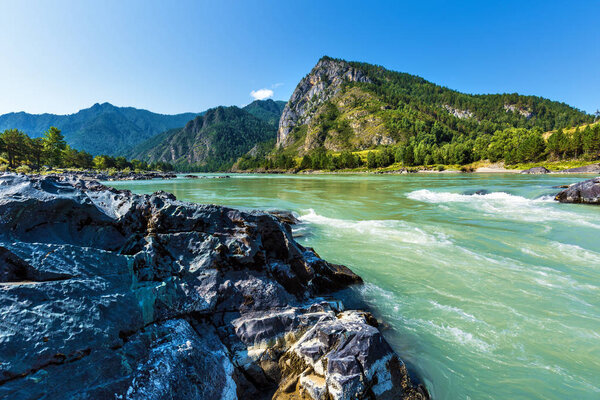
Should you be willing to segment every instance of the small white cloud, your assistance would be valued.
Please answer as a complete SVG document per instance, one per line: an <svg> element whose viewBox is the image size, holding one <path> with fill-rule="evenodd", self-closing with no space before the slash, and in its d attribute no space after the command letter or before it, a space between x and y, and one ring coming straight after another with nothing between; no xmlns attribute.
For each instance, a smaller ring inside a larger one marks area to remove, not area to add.
<svg viewBox="0 0 600 400"><path fill-rule="evenodd" d="M273 90L272 90L264 88L263 89L255 90L251 91L250 95L256 100L263 100L272 97L274 93Z"/></svg>
<svg viewBox="0 0 600 400"><path fill-rule="evenodd" d="M276 83L270 86L272 87L270 88L275 89L283 85L283 83Z"/></svg>

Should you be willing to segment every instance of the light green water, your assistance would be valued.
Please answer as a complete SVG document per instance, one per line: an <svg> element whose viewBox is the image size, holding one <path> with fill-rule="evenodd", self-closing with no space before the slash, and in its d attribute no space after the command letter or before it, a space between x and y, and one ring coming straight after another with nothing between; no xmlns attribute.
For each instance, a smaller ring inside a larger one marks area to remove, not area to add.
<svg viewBox="0 0 600 400"><path fill-rule="evenodd" d="M552 186L582 180L584 176L541 176L454 174L415 174L387 176L359 175L232 175L231 179L179 179L164 181L112 182L112 186L146 194L160 189L171 192L181 200L238 207L288 209L297 212L306 224L308 235L298 240L303 244L311 246L326 260L347 265L364 278L366 284L356 290L377 316L392 326L384 332L390 343L425 384L434 399L600 399L600 207L558 204L549 197L557 192ZM486 190L488 194L472 195L477 190Z"/></svg>

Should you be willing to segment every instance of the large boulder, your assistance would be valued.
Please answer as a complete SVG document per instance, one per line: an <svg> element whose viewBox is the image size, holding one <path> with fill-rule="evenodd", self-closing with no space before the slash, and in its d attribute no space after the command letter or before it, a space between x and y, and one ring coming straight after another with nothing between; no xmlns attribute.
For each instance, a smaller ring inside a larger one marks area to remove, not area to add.
<svg viewBox="0 0 600 400"><path fill-rule="evenodd" d="M567 169L565 169L558 172L562 173L600 173L600 164L591 164L585 166Z"/></svg>
<svg viewBox="0 0 600 400"><path fill-rule="evenodd" d="M573 184L557 194L554 200L564 203L579 203L600 205L600 176L592 179Z"/></svg>
<svg viewBox="0 0 600 400"><path fill-rule="evenodd" d="M340 302L322 295L362 281L346 267L327 262L294 241L288 224L263 212L244 212L224 207L179 202L170 194L138 195L105 187L97 182L57 177L31 177L9 174L0 177L0 398L29 399L261 399L265 398L308 399L391 398L424 399L427 392L412 385L403 364L382 337L369 313L345 310Z"/></svg>
<svg viewBox="0 0 600 400"><path fill-rule="evenodd" d="M542 166L540 167L533 167L526 170L521 171L521 174L546 174L550 172L549 170Z"/></svg>

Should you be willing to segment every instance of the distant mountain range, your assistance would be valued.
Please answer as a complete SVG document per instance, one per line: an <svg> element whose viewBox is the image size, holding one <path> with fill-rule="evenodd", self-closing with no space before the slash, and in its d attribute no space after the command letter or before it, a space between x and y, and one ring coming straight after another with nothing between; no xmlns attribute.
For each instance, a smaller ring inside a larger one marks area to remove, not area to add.
<svg viewBox="0 0 600 400"><path fill-rule="evenodd" d="M132 149L127 155L131 158L142 159L148 161L162 161L174 164L181 169L200 171L228 170L239 157L247 153L255 146L260 143L271 142L270 147L274 146L279 118L286 102L269 100L258 100L242 108L234 106L228 107L219 107L208 110L203 114L188 122L183 128L169 130L151 138Z"/></svg>
<svg viewBox="0 0 600 400"><path fill-rule="evenodd" d="M229 169L242 156L257 166L266 158L281 156L294 159L320 149L332 152L351 151L398 145L417 147L436 158L453 164L484 156L494 132L510 128L536 128L547 131L593 122L593 117L566 104L539 97L508 94L470 95L437 85L417 76L388 70L380 66L323 57L299 83L288 102L268 100L256 101L244 107L217 107L202 113L164 115L128 107L116 107L107 103L99 104L71 115L12 113L0 116L0 130L18 128L33 136L39 136L52 125L61 129L71 147L97 154L123 155L148 161L162 161L176 164L180 170L207 171Z"/></svg>
<svg viewBox="0 0 600 400"><path fill-rule="evenodd" d="M87 151L93 154L121 155L127 153L134 146L157 134L170 129L184 126L187 122L196 117L199 113L186 113L174 115L165 115L131 107L117 107L108 103L96 104L91 107L69 115L41 114L37 115L20 112L0 115L0 131L15 128L23 131L32 137L39 137L51 126L55 126L61 129L68 144L77 149Z"/></svg>

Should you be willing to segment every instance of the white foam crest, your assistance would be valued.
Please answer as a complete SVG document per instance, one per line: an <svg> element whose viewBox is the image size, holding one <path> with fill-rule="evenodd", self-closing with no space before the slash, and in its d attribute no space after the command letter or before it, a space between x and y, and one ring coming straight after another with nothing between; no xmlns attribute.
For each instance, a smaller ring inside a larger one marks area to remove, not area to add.
<svg viewBox="0 0 600 400"><path fill-rule="evenodd" d="M466 332L458 327L442 324L437 324L430 320L415 320L415 321L429 330L435 335L446 341L459 344L473 350L485 353L490 353L494 348L494 346L476 337L471 332Z"/></svg>
<svg viewBox="0 0 600 400"><path fill-rule="evenodd" d="M505 192L494 192L482 194L469 194L471 195L448 192L437 192L426 189L422 189L408 193L407 197L414 200L432 203L441 203L458 202L471 203L478 200L491 200L510 201L513 203L528 203L532 201L541 202L549 202L543 198L532 200L519 196L512 195Z"/></svg>
<svg viewBox="0 0 600 400"><path fill-rule="evenodd" d="M302 221L318 225L324 225L333 227L339 229L355 231L368 237L384 237L388 240L395 240L406 243L419 244L449 244L450 242L446 236L441 233L432 234L428 233L417 227L398 220L347 220L331 218L317 214L313 209L309 209L308 213L298 218Z"/></svg>
<svg viewBox="0 0 600 400"><path fill-rule="evenodd" d="M407 193L408 198L418 201L435 204L448 204L452 203L465 204L494 217L500 216L504 218L528 222L558 221L600 229L600 225L583 219L578 214L571 212L551 207L550 205L555 203L551 196L543 196L534 200L504 192L494 192L483 194L464 194L448 192L439 192L423 189Z"/></svg>
<svg viewBox="0 0 600 400"><path fill-rule="evenodd" d="M484 321L478 319L473 315L457 307L446 305L441 304L433 300L431 300L428 302L434 306L434 307L443 311L448 312L454 313L458 315L462 318L474 322L480 323Z"/></svg>
<svg viewBox="0 0 600 400"><path fill-rule="evenodd" d="M569 258L584 262L588 264L600 264L600 253L593 252L585 249L577 245L568 244L557 242L552 242L553 245L563 254L568 256Z"/></svg>

